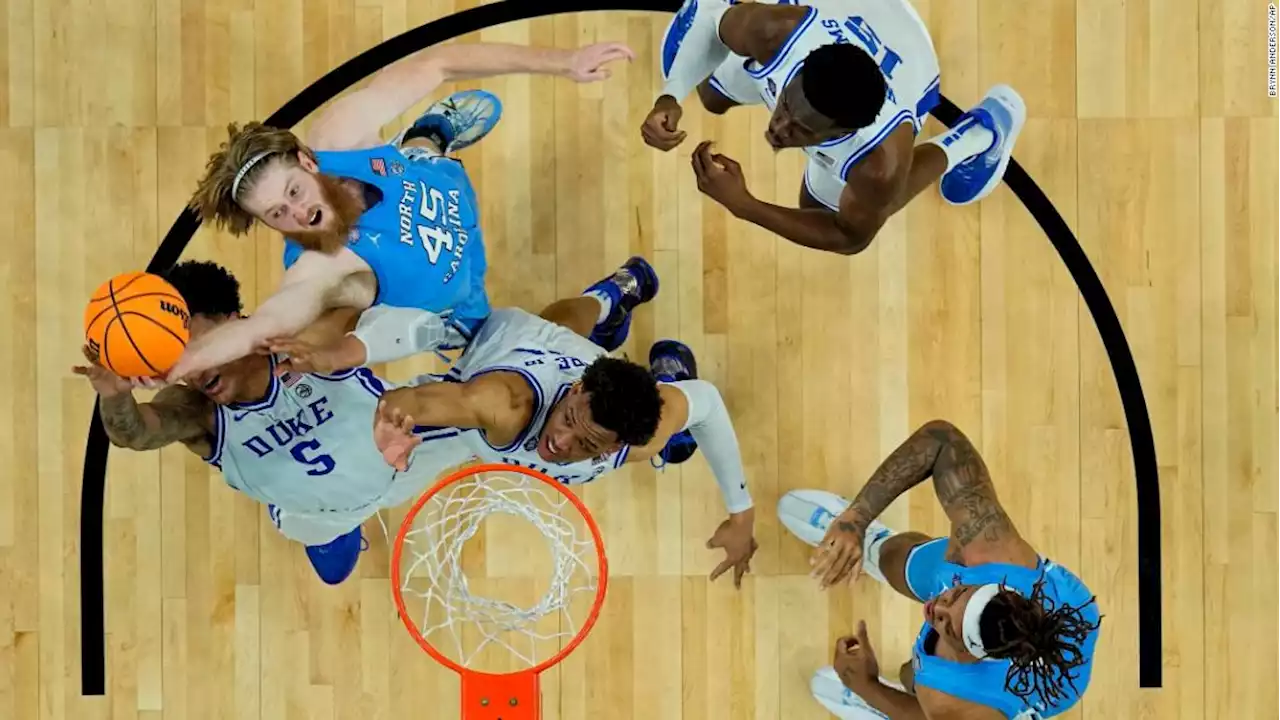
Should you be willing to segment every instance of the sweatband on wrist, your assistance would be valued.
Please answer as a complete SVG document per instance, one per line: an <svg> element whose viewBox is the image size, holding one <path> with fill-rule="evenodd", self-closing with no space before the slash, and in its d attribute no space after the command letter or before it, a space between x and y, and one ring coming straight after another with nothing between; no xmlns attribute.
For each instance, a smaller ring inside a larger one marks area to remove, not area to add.
<svg viewBox="0 0 1280 720"><path fill-rule="evenodd" d="M435 350L447 344L457 333L440 315L416 308L405 308L377 305L365 311L361 316L356 327L350 334L362 342L366 349L366 365L392 361L420 353Z"/></svg>

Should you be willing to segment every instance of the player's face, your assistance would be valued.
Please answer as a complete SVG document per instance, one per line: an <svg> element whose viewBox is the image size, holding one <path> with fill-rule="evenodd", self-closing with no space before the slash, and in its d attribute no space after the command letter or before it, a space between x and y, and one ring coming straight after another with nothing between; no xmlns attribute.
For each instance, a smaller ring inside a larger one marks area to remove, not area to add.
<svg viewBox="0 0 1280 720"><path fill-rule="evenodd" d="M958 585L947 590L925 604L923 611L925 619L938 633L942 640L958 651L965 652L962 636L964 612L970 599L978 587L973 585Z"/></svg>
<svg viewBox="0 0 1280 720"><path fill-rule="evenodd" d="M537 452L542 459L559 464L571 463L591 458L618 450L621 446L615 433L600 426L591 419L589 396L578 385L573 388L552 410L539 438Z"/></svg>
<svg viewBox="0 0 1280 720"><path fill-rule="evenodd" d="M785 86L779 96L765 133L766 140L775 150L813 146L847 134L848 130L839 127L830 119L813 109L803 93L799 75Z"/></svg>
<svg viewBox="0 0 1280 720"><path fill-rule="evenodd" d="M339 179L320 173L317 166L311 158L300 152L297 164L274 158L255 178L252 190L240 201L243 207L273 229L310 247L331 247L331 242L336 241L339 247L363 210L362 203Z"/></svg>
<svg viewBox="0 0 1280 720"><path fill-rule="evenodd" d="M224 405L234 402L250 402L258 399L265 394L270 364L264 356L252 354L217 368L209 369L187 380L189 385L199 390L216 404ZM190 332L193 340L231 319L231 316L213 317L198 314L191 317Z"/></svg>

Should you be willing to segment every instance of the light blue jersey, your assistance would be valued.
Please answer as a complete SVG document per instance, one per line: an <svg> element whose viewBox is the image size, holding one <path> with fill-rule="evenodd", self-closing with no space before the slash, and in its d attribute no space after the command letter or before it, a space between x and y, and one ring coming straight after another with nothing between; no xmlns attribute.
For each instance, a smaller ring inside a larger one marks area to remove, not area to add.
<svg viewBox="0 0 1280 720"><path fill-rule="evenodd" d="M937 639L935 630L927 623L922 627L913 648L914 683L958 698L997 709L1010 718L1049 718L1065 712L1078 701L1090 682L1093 657L1099 631L1092 631L1079 649L1086 663L1071 670L1074 689L1063 681L1061 688L1066 696L1051 705L1030 704L1005 688L1011 664L1009 660L989 658L975 663L957 663L936 656L933 652ZM1007 564L991 563L970 567L953 564L944 559L948 538L939 538L914 548L905 565L909 588L923 601L927 602L957 584L978 585L1003 583L1006 587L1029 598L1037 581L1044 579L1043 595L1056 605L1084 606L1094 596L1080 579L1065 568L1042 558L1035 569ZM1080 612L1091 625L1098 622L1100 614L1095 602Z"/></svg>
<svg viewBox="0 0 1280 720"><path fill-rule="evenodd" d="M484 285L486 261L479 221L479 208L475 193L460 162L446 157L406 157L398 148L389 144L360 150L315 152L320 171L328 175L358 180L375 189L374 200L357 221L346 246L369 265L377 278L377 295L373 303L426 310L438 314L452 313L452 319L469 335L491 312ZM304 250L286 237L284 265L290 267Z"/></svg>

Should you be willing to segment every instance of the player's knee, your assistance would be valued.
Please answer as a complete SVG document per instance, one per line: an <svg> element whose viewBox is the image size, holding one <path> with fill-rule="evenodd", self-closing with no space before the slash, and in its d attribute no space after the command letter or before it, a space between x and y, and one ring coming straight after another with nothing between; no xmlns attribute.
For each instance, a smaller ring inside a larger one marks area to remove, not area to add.
<svg viewBox="0 0 1280 720"><path fill-rule="evenodd" d="M705 80L697 86L697 94L705 110L716 115L721 115L739 104L724 96L711 85L709 80Z"/></svg>

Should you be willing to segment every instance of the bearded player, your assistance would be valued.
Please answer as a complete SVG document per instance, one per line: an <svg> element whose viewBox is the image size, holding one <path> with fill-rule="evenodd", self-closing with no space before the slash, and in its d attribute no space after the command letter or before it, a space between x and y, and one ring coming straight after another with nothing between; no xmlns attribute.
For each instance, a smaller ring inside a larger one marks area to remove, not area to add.
<svg viewBox="0 0 1280 720"><path fill-rule="evenodd" d="M675 341L662 341L651 347L648 367L606 355L625 342L634 308L656 296L659 280L649 264L637 256L578 297L556 301L537 316L512 307L495 311L443 380L385 393L374 422L384 438L395 432L411 447L414 427L466 429L475 454L480 460L531 467L567 484L586 483L627 463L650 461L655 455L669 463L683 462L700 448L719 486L730 515L708 541L708 547L722 547L727 556L711 574L713 580L731 568L738 587L756 549L753 504L747 487L735 431L718 389L697 377L696 362L690 349ZM311 360L305 347L286 347L296 363ZM403 447L387 450L388 463L403 463Z"/></svg>
<svg viewBox="0 0 1280 720"><path fill-rule="evenodd" d="M369 420L386 385L366 368L331 374L282 373L275 355L253 354L191 377L189 385L164 386L149 403L137 403L132 394L134 384L107 371L86 351L91 364L73 369L88 378L100 396L99 413L111 442L118 447L149 451L179 442L221 472L227 484L266 505L271 522L286 536L305 545L307 555L320 578L329 585L342 582L355 568L363 543L361 523L382 508L393 507L420 493L443 467L465 461L468 452L455 431L434 431L417 436L410 461L401 472L387 466L374 440ZM179 291L190 309L192 338L198 338L239 317L241 306L237 279L223 268L208 262L183 262L170 270L165 278ZM338 311L334 317L339 326L349 325L355 313Z"/></svg>
<svg viewBox="0 0 1280 720"><path fill-rule="evenodd" d="M764 138L774 150L802 148L809 157L797 208L780 207L754 198L736 161L711 151L711 142L699 143L691 158L699 189L737 216L803 246L843 254L856 254L867 248L886 220L938 179L944 200L960 206L984 199L1000 182L1026 115L1024 102L1012 88L998 84L947 133L918 144L916 140L930 110L939 103L939 63L926 27L907 0L817 0L806 5L739 2L731 0L686 0L667 30L661 50L664 85L641 129L646 144L667 152L686 138L679 128L683 100L695 88L704 108L716 115L740 105L764 104L772 113Z"/></svg>
<svg viewBox="0 0 1280 720"><path fill-rule="evenodd" d="M499 121L502 106L494 95L480 91L459 92L437 103L389 144L379 138L380 129L448 82L515 73L554 74L585 83L609 77L608 63L633 56L628 48L618 43L597 44L570 51L503 44L450 44L426 49L378 73L367 86L334 102L311 124L305 144L291 132L254 123L229 129L230 139L211 159L191 203L203 218L242 236L258 221L286 236L285 271L279 290L245 320L226 323L191 344L168 377L173 382L247 355L265 338L298 333L329 308L366 308L379 304L415 311L424 348L385 347L367 341L367 365L392 360L425 349L462 346L490 312L484 281L486 263L476 195L460 162L447 156L482 139Z"/></svg>
<svg viewBox="0 0 1280 720"><path fill-rule="evenodd" d="M924 620L910 659L900 670L901 685L883 680L863 622L856 635L838 640L833 666L818 670L810 686L820 703L843 720L881 718L974 719L1055 717L1073 707L1089 685L1101 618L1093 595L1080 579L1060 565L1042 556L1019 534L999 502L985 463L967 437L949 422L935 421L923 425L886 459L852 501L822 490L797 490L779 500L779 519L796 535L815 548L813 572L824 588L856 576L859 569L910 599L923 603ZM937 538L914 532L896 533L875 520L897 498L929 477L952 526L949 537Z"/></svg>

